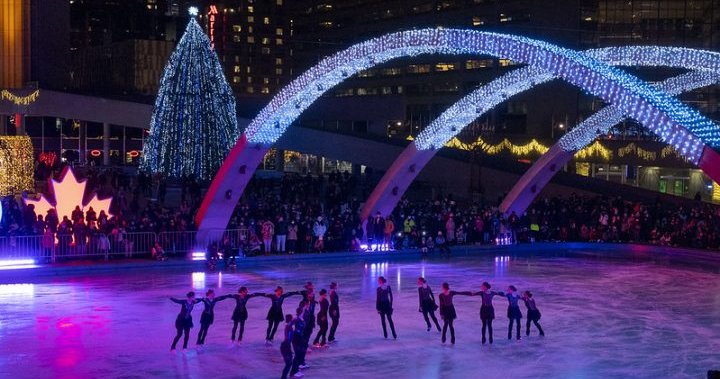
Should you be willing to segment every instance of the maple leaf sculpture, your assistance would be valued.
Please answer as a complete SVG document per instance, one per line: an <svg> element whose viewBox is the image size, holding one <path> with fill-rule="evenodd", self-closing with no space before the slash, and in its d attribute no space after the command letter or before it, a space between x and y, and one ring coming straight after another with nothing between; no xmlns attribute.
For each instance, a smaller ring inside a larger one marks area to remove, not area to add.
<svg viewBox="0 0 720 379"><path fill-rule="evenodd" d="M98 216L102 210L109 217L111 216L110 209L111 197L104 199L99 199L96 193L86 204L82 204L86 186L86 180L78 181L71 167L68 166L62 171L59 182L53 179L49 179L49 189L53 195L54 201L52 204L44 194L40 194L38 199L24 198L25 205L33 204L36 215L46 216L48 211L54 208L60 222L66 215L70 220L73 211L77 205L82 211L87 212L91 206Z"/></svg>

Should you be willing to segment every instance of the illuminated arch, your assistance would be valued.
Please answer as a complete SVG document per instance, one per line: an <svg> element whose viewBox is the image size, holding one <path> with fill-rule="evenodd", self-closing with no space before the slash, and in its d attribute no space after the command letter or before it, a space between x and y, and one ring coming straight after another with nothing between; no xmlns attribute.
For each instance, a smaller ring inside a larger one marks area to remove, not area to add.
<svg viewBox="0 0 720 379"><path fill-rule="evenodd" d="M612 106L608 106L593 115L566 134L533 164L523 175L508 193L501 204L499 209L506 214L522 214L553 176L572 159L576 152L593 142L598 135L606 134L611 127L622 121L625 117L621 111ZM691 72L686 74L671 78L658 85L659 89L673 95L720 83L720 74L714 74L702 72Z"/></svg>
<svg viewBox="0 0 720 379"><path fill-rule="evenodd" d="M437 147L443 146L474 120L509 98L543 83L553 80L555 76L536 66L527 66L508 73L469 94L451 106L418 135L415 140L391 166L368 198L361 212L361 218L365 219L373 212L390 213L413 180L434 155ZM720 67L720 54L714 52L684 48L648 46L629 46L588 50L585 54L611 65L636 66L656 66L678 68L698 71L667 80L665 84L667 88L675 88L681 92L711 84ZM581 144L577 149L581 148L595 138L598 127L592 125L591 121L602 119L603 113L586 121L586 127L577 127L560 141L566 143L581 137L584 142L577 140ZM545 163L545 171L554 172L562 158L551 159L555 154L559 154L559 148L552 147L536 164ZM517 193L533 192L547 183L549 179L540 185L539 178L533 177L530 184L523 185L521 181L514 188ZM714 130L700 131L707 143L715 147L719 143ZM512 209L517 211L526 198L522 197L512 198L508 197L502 206L508 206L517 202L518 206ZM685 141L679 140L673 145L682 152L687 153L683 148ZM673 140L676 136L670 135L669 140ZM681 90L683 85L690 87Z"/></svg>
<svg viewBox="0 0 720 379"><path fill-rule="evenodd" d="M196 217L200 232L225 227L240 196L266 151L304 110L327 90L359 71L396 58L427 54L484 55L507 58L517 62L540 68L581 88L607 102L616 104L622 111L642 123L653 126L653 131L675 146L691 160L699 161L706 150L704 140L720 140L720 135L712 122L672 97L655 89L636 78L584 54L543 42L523 37L460 29L421 29L390 34L353 46L322 61L281 90L250 124L224 162L213 181Z"/></svg>

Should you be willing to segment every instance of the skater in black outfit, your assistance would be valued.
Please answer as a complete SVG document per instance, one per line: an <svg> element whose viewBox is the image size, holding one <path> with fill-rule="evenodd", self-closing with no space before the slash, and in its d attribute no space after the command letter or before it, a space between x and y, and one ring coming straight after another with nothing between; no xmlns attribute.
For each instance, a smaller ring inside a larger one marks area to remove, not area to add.
<svg viewBox="0 0 720 379"><path fill-rule="evenodd" d="M175 351L176 345L180 338L184 334L183 349L187 349L187 346L189 338L189 333L193 325L191 313L195 305L201 301L195 298L195 292L188 292L185 300L181 300L173 298L169 298L173 302L181 305L181 309L175 321L175 325L177 333L171 346L171 351Z"/></svg>
<svg viewBox="0 0 720 379"><path fill-rule="evenodd" d="M431 289L427 284L425 278L419 277L417 282L418 286L419 302L419 312L422 312L425 321L427 325L427 332L431 330L432 326L430 322L431 317L438 331L442 330L435 315L435 311L438 309L438 305L436 304L434 295Z"/></svg>
<svg viewBox="0 0 720 379"><path fill-rule="evenodd" d="M442 291L439 295L440 307L440 315L443 320L442 337L441 339L442 343L446 343L446 333L449 327L451 336L451 344L455 344L454 319L458 318L453 302L453 297L456 295L473 296L473 292L467 291L461 292L449 290L449 284L446 282L442 284Z"/></svg>
<svg viewBox="0 0 720 379"><path fill-rule="evenodd" d="M286 323L283 336L284 336L283 341L280 346L280 350L284 360L285 364L284 368L282 372L281 379L287 379L289 374L292 367L293 359L293 354L291 344L293 337L293 317L290 313L285 316L285 321Z"/></svg>
<svg viewBox="0 0 720 379"><path fill-rule="evenodd" d="M540 312L536 306L535 301L531 292L529 291L525 291L522 296L522 299L525 304L527 308L526 334L526 336L530 336L530 330L531 323L532 321L539 331L540 337L545 335L543 330L539 323L541 316Z"/></svg>
<svg viewBox="0 0 720 379"><path fill-rule="evenodd" d="M488 282L484 282L481 286L481 291L472 294L481 296L482 303L480 311L480 315L482 323L482 343L486 344L486 330L488 331L489 339L489 343L493 344L493 335L492 322L495 317L494 308L492 302L493 297L498 295L502 296L502 292L489 291L491 286Z"/></svg>
<svg viewBox="0 0 720 379"><path fill-rule="evenodd" d="M236 305L232 315L233 327L231 337L231 343L235 343L236 334L239 324L240 328L236 343L241 343L244 333L245 323L248 318L248 312L246 306L249 299L264 295L261 293L248 294L248 290L245 286L239 287L238 294L226 295L236 300Z"/></svg>
<svg viewBox="0 0 720 379"><path fill-rule="evenodd" d="M322 347L326 345L326 337L328 329L328 320L329 302L327 299L327 292L325 289L321 289L319 293L320 295L320 310L317 315L317 322L320 328L313 343L314 347Z"/></svg>
<svg viewBox="0 0 720 379"><path fill-rule="evenodd" d="M290 373L291 377L300 377L303 375L299 371L302 362L307 351L307 346L305 345L303 336L305 328L305 323L303 319L304 307L298 307L296 311L296 316L293 322L292 346L295 354L294 358L292 362L292 367Z"/></svg>
<svg viewBox="0 0 720 379"><path fill-rule="evenodd" d="M376 309L380 315L383 329L384 337L388 338L386 323L386 317L390 327L394 339L397 339L397 336L392 318L393 308L393 297L391 288L387 285L387 281L382 275L378 279L378 284L376 300Z"/></svg>
<svg viewBox="0 0 720 379"><path fill-rule="evenodd" d="M303 369L311 367L306 363L305 359L307 350L309 346L310 340L312 337L313 331L316 324L315 319L315 308L318 302L314 298L314 292L309 292L307 300L300 304L303 309L303 319L305 322L303 333L303 341L306 351L302 355L300 361L299 368Z"/></svg>
<svg viewBox="0 0 720 379"><path fill-rule="evenodd" d="M508 300L508 305L507 316L509 320L508 331L508 340L512 339L512 335L513 323L516 323L516 339L519 340L521 339L520 333L521 327L520 323L522 318L522 314L519 305L520 297L517 293L516 286L510 285L507 290L505 296Z"/></svg>
<svg viewBox="0 0 720 379"><path fill-rule="evenodd" d="M198 335L197 343L198 347L202 347L204 344L206 336L210 326L214 321L214 307L217 302L224 300L231 296L222 296L215 298L214 291L211 289L206 292L206 297L200 300L204 305L204 309L201 315L200 323L201 325Z"/></svg>
<svg viewBox="0 0 720 379"><path fill-rule="evenodd" d="M331 343L335 341L335 335L339 322L340 315L339 308L339 297L337 293L337 283L333 281L330 285L330 301L329 314L332 321L332 326L331 324L328 340Z"/></svg>
<svg viewBox="0 0 720 379"><path fill-rule="evenodd" d="M284 300L288 297L301 294L299 291L289 292L284 294L282 286L278 286L273 293L260 295L271 299L271 305L266 318L268 321L268 326L266 336L266 343L271 344L279 324L284 320L282 307Z"/></svg>
<svg viewBox="0 0 720 379"><path fill-rule="evenodd" d="M302 303L308 300L309 295L314 293L314 286L312 282L308 281L303 287L304 289L298 292L302 295L302 300L299 302Z"/></svg>

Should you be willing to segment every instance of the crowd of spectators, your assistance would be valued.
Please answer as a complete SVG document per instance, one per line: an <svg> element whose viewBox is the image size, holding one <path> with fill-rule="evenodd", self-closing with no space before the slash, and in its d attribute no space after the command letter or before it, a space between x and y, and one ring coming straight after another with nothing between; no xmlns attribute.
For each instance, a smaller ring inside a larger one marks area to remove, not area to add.
<svg viewBox="0 0 720 379"><path fill-rule="evenodd" d="M628 242L715 249L720 246L720 207L697 201L678 206L657 201L649 203L632 203L619 198L599 196L585 197L572 194L565 198L545 198L536 200L525 214L504 216L495 205L482 203L462 203L449 196L423 200L402 199L391 215L375 213L365 222L359 218L359 210L373 184L364 178L346 173L332 173L324 176L288 174L277 177L257 177L251 182L237 206L223 238L207 249L248 255L370 250L419 249L424 253L436 251L449 253L448 245L496 244L542 241ZM55 214L37 215L33 208L10 196L4 200L0 236L43 235L43 246L51 246L54 239L62 254L65 249L130 250L139 251L127 235L143 233L181 232L194 230L193 218L201 198L200 185L191 178L180 180L180 199L174 207L165 205L167 181L142 175L126 175L122 171L94 169L84 173L90 189L103 197L112 196L111 216L91 209L81 211L78 206L71 216L59 219ZM153 241L148 250L161 250L166 241Z"/></svg>

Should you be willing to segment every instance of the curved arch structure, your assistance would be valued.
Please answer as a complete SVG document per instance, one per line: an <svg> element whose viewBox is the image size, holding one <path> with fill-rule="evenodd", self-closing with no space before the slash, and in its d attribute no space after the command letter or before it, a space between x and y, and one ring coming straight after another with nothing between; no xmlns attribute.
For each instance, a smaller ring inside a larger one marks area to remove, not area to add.
<svg viewBox="0 0 720 379"><path fill-rule="evenodd" d="M652 130L692 161L699 162L707 149L705 141L716 143L720 141L720 133L712 122L675 99L632 76L587 55L540 41L518 36L459 29L422 29L389 34L351 47L324 60L300 76L273 98L270 102L251 123L223 163L212 183L196 217L200 233L226 227L235 205L266 151L304 110L327 90L359 71L396 58L425 54L486 55L501 57L542 69L554 77L559 77L616 106L625 114L647 125L652 125ZM424 154L414 153L406 168L420 169ZM410 145L417 150L432 150L436 146L424 139ZM435 136L448 141L456 131L443 129Z"/></svg>
<svg viewBox="0 0 720 379"><path fill-rule="evenodd" d="M513 71L491 82L468 95L453 105L427 127L393 164L368 198L361 212L361 218L366 219L371 212L390 213L421 169L430 159L424 154L422 160L417 162L410 159L424 149L435 150L435 146L442 146L450 139L445 139L448 132L454 137L467 125L508 98L533 87L556 78L546 71L534 66L528 66ZM665 86L674 94L714 83L715 74L720 66L720 54L713 52L683 48L647 46L631 46L590 50L584 53L611 65L642 66L657 66L689 69L697 72L666 80ZM506 210L516 203L509 212L523 210L532 201L533 195L528 199L518 195L528 193L533 194L549 181L549 177L543 182L528 170L528 180L519 182L514 188L516 194L510 193L500 208ZM564 136L563 143L578 145L577 151L596 138L598 128L591 120L598 121L608 116L608 114L588 119L584 128L576 127L572 136L568 133ZM572 158L574 151L553 146L535 165L543 164L544 172L551 174L568 159ZM717 144L717 140L711 137L706 140L713 145ZM573 152L568 154L561 154L566 150ZM413 166L414 170L410 171L409 166Z"/></svg>
<svg viewBox="0 0 720 379"><path fill-rule="evenodd" d="M506 214L522 214L542 189L560 169L572 159L576 152L592 142L598 134L606 134L611 127L622 121L625 117L623 113L613 106L608 106L586 120L564 136L536 161L512 188L500 205L500 210ZM711 85L720 82L720 75L698 72L693 72L671 78L660 84L658 88L674 95ZM700 166L707 173L709 167L700 162Z"/></svg>

